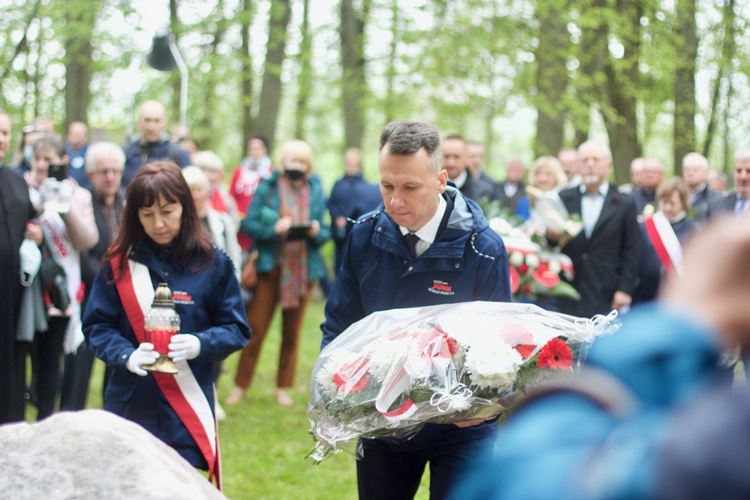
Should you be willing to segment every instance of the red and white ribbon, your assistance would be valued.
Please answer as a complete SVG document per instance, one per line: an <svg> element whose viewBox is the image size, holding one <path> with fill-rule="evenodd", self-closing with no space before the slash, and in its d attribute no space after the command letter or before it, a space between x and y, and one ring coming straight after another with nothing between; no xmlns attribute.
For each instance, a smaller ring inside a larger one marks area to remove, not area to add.
<svg viewBox="0 0 750 500"><path fill-rule="evenodd" d="M186 361L176 362L179 373L175 375L160 373L153 373L158 386L197 444L209 467L209 481L215 478L217 488L221 491L220 464L217 424L206 396ZM154 290L149 271L145 265L129 260L122 277L116 281L116 287L127 316L139 343L146 341L144 320L153 303ZM119 269L119 258L112 258L111 265L116 274Z"/></svg>
<svg viewBox="0 0 750 500"><path fill-rule="evenodd" d="M644 224L651 243L659 259L667 273L676 272L678 276L682 275L683 268L682 251L681 245L671 225L665 216L659 210L651 217L645 219Z"/></svg>

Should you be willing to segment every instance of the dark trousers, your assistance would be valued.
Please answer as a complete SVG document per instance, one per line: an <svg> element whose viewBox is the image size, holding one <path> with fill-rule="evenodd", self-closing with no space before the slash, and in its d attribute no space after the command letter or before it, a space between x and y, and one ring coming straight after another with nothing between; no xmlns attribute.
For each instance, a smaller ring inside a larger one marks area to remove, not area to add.
<svg viewBox="0 0 750 500"><path fill-rule="evenodd" d="M407 452L393 452L390 442L378 439L362 439L363 451L363 458L357 461L358 492L360 500L402 500L412 499L418 490L425 467L429 462L430 466L430 500L443 500L455 485L460 475L476 457L483 453L489 444L486 440L474 440L445 446Z"/></svg>
<svg viewBox="0 0 750 500"><path fill-rule="evenodd" d="M72 411L81 410L85 408L94 358L93 353L89 350L84 342L79 347L76 353L66 355L64 359L64 367L60 406L61 411Z"/></svg>
<svg viewBox="0 0 750 500"><path fill-rule="evenodd" d="M32 376L33 392L36 396L36 401L38 412L37 420L42 420L50 416L55 410L56 400L61 380L60 367L60 362L63 350L63 342L69 318L53 317L48 319L49 329L45 332L37 332L32 346Z"/></svg>
<svg viewBox="0 0 750 500"><path fill-rule="evenodd" d="M280 270L277 266L271 272L259 274L258 282L254 291L252 300L247 310L247 320L252 332L251 340L242 350L238 364L235 384L239 387L247 389L251 384L256 368L262 346L279 300L280 276ZM309 301L311 285L304 297L300 297L299 308L282 310L282 343L279 358L279 367L277 377L277 388L287 388L293 386L297 362L300 334L306 309Z"/></svg>

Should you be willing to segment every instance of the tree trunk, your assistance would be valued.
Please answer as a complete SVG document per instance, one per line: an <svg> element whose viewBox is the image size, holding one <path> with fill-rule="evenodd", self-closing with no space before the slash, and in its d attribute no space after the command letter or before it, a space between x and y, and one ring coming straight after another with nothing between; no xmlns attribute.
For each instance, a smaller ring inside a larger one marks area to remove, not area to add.
<svg viewBox="0 0 750 500"><path fill-rule="evenodd" d="M616 183L620 185L629 181L629 165L634 158L641 156L641 149L637 135L638 126L636 113L637 97L636 92L639 86L640 35L641 31L640 22L643 10L639 0L619 0L617 8L620 16L625 21L620 38L623 48L623 55L621 59L615 59L610 55L606 60L604 70L606 78L605 89L608 108L602 111L610 142Z"/></svg>
<svg viewBox="0 0 750 500"><path fill-rule="evenodd" d="M300 50L298 55L299 75L297 80L298 84L297 104L295 114L295 137L304 141L304 124L307 114L308 103L311 92L312 80L311 52L312 42L312 35L310 31L309 18L310 0L303 0L303 20L301 28L301 37Z"/></svg>
<svg viewBox="0 0 750 500"><path fill-rule="evenodd" d="M608 30L607 24L604 19L605 5L605 0L581 0L576 3L580 16L581 37L577 52L577 56L580 62L580 68L574 81L576 97L580 104L569 116L572 122L574 130L574 146L577 147L588 139L592 105L601 101L602 85L600 81L603 74L604 61L608 56L607 42Z"/></svg>
<svg viewBox="0 0 750 500"><path fill-rule="evenodd" d="M731 77L731 63L735 50L735 23L734 0L725 0L724 13L723 12L724 35L722 43L722 52L715 82L713 84L713 91L705 137L703 145L701 149L703 155L708 158L709 156L711 144L718 121L717 111L719 102L721 98L722 81L729 81Z"/></svg>
<svg viewBox="0 0 750 500"><path fill-rule="evenodd" d="M563 145L565 116L563 108L564 96L567 84L567 71L566 64L569 51L569 42L567 34L566 0L559 0L552 2L537 2L536 15L539 23L538 38L539 43L535 52L535 58L537 66L537 92L535 101L537 110L537 124L535 144L535 156L556 155Z"/></svg>
<svg viewBox="0 0 750 500"><path fill-rule="evenodd" d="M364 131L364 98L367 87L365 79L364 35L370 4L369 0L363 0L361 9L358 13L353 0L341 0L341 19L340 32L342 63L342 99L346 148L355 147L361 148Z"/></svg>
<svg viewBox="0 0 750 500"><path fill-rule="evenodd" d="M391 7L391 38L388 56L388 64L386 68L386 93L384 105L384 111L386 124L393 121L396 114L395 90L396 64L398 56L398 48L401 37L400 19L399 12L400 9L398 0L392 0Z"/></svg>
<svg viewBox="0 0 750 500"><path fill-rule="evenodd" d="M255 132L262 133L269 138L269 148L273 147L276 126L282 92L281 74L285 53L287 34L287 29L291 15L290 0L272 0L270 7L269 22L269 33L259 105L258 115L254 118L253 123Z"/></svg>
<svg viewBox="0 0 750 500"><path fill-rule="evenodd" d="M244 157L245 153L245 144L247 140L253 132L252 126L253 80L253 70L251 53L250 48L251 43L250 30L252 22L252 0L242 0L242 10L240 15L241 33L241 51L240 55L241 71L241 99L242 121L242 130L243 134L240 146L240 155Z"/></svg>
<svg viewBox="0 0 750 500"><path fill-rule="evenodd" d="M66 110L65 129L72 122L77 121L88 123L87 109L91 99L90 85L92 76L92 38L100 5L98 1L84 3L80 2L70 2L65 11L65 62L66 70L65 101Z"/></svg>
<svg viewBox="0 0 750 500"><path fill-rule="evenodd" d="M695 84L696 63L698 44L696 29L696 0L678 0L677 5L677 56L674 86L674 175L682 176L682 160L685 155L695 150L695 115L696 107Z"/></svg>
<svg viewBox="0 0 750 500"><path fill-rule="evenodd" d="M221 63L218 47L222 41L226 32L227 26L227 20L224 16L224 0L218 0L217 5L215 10L217 14L216 28L210 45L211 49L208 55L208 59L210 67L206 74L206 79L204 85L203 111L200 117L199 127L191 132L191 137L201 145L201 149L214 149L213 145L216 138L214 131L214 121L216 114L211 110L215 110L216 94L215 89L219 81L219 76L218 67Z"/></svg>

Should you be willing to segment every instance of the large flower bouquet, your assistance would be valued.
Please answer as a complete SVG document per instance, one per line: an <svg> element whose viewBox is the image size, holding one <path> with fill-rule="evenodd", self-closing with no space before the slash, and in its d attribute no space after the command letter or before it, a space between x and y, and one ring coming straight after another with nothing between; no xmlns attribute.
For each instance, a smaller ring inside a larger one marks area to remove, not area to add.
<svg viewBox="0 0 750 500"><path fill-rule="evenodd" d="M571 259L557 248L552 248L547 244L545 236L547 228L567 239L578 234L582 228L581 222L570 216L559 198L555 193L544 192L528 187L529 195L534 201L531 219L525 222L507 213L497 201L485 202L483 208L491 228L502 237L509 257L509 272L512 292L514 299L522 302L535 301L541 296L562 297L578 300L580 296L576 289L569 283L573 280L574 270Z"/></svg>
<svg viewBox="0 0 750 500"><path fill-rule="evenodd" d="M549 312L530 304L471 302L467 303L392 310L373 313L351 326L322 351L313 371L308 415L317 444L310 455L315 461L346 448L360 437L386 437L407 438L415 433L426 423L449 423L491 418L507 410L517 396L561 370L571 370L582 360L595 337L611 329L611 318L585 319Z"/></svg>

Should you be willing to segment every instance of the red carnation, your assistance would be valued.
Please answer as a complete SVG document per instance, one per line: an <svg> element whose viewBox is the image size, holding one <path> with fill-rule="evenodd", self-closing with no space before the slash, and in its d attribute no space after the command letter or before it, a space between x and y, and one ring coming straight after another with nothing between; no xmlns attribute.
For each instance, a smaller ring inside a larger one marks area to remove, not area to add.
<svg viewBox="0 0 750 500"><path fill-rule="evenodd" d="M552 338L541 350L538 359L537 366L541 368L548 368L556 370L563 369L572 369L573 363L573 358L571 350L566 343L558 338Z"/></svg>
<svg viewBox="0 0 750 500"><path fill-rule="evenodd" d="M519 354L524 358L525 358L529 357L536 347L536 345L530 344L519 344L514 346L514 350L515 348Z"/></svg>
<svg viewBox="0 0 750 500"><path fill-rule="evenodd" d="M356 360L346 364L333 376L333 381L336 386L338 391L342 391L346 394L351 394L359 392L367 386L370 378L365 370L363 374L363 360Z"/></svg>
<svg viewBox="0 0 750 500"><path fill-rule="evenodd" d="M520 276L517 270L513 266L509 266L510 290L512 294L515 294L518 290L520 286Z"/></svg>
<svg viewBox="0 0 750 500"><path fill-rule="evenodd" d="M560 281L560 275L550 270L548 263L543 263L533 272L533 278L539 283L548 288L552 288L556 286Z"/></svg>

